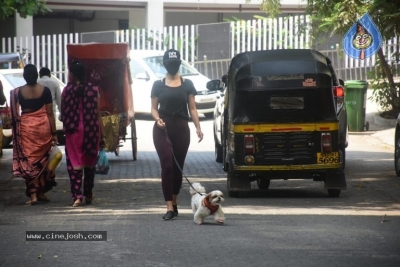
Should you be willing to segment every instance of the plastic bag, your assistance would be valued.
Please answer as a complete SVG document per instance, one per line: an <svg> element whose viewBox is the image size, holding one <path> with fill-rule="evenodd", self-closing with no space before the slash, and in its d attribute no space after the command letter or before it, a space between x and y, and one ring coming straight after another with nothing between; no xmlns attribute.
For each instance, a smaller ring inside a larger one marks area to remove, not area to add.
<svg viewBox="0 0 400 267"><path fill-rule="evenodd" d="M119 143L119 116L117 113L116 115L112 115L104 116L102 118L104 128L105 142L105 151L112 152L114 152L117 147Z"/></svg>
<svg viewBox="0 0 400 267"><path fill-rule="evenodd" d="M107 158L106 153L104 149L101 149L99 153L97 162L95 166L95 174L100 174L104 175L108 174L109 170L109 163Z"/></svg>
<svg viewBox="0 0 400 267"><path fill-rule="evenodd" d="M5 129L10 129L12 128L11 119L11 110L6 101L6 106L4 107L0 107L0 118L2 121L2 128Z"/></svg>
<svg viewBox="0 0 400 267"><path fill-rule="evenodd" d="M53 146L50 152L49 158L48 169L50 171L51 171L55 170L61 161L62 157L62 153L58 146Z"/></svg>

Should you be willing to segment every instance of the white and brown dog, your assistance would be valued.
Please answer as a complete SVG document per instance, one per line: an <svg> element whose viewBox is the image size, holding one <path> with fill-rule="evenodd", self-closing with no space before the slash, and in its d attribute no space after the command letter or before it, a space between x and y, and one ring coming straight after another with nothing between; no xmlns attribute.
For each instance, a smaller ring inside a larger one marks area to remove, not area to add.
<svg viewBox="0 0 400 267"><path fill-rule="evenodd" d="M214 216L214 220L219 223L224 223L225 217L220 203L224 201L224 196L222 192L218 190L213 191L207 194L205 188L199 183L193 183L191 188L190 186L190 192L192 196L191 203L192 208L194 215L194 222L200 225L204 222L205 217L212 215Z"/></svg>

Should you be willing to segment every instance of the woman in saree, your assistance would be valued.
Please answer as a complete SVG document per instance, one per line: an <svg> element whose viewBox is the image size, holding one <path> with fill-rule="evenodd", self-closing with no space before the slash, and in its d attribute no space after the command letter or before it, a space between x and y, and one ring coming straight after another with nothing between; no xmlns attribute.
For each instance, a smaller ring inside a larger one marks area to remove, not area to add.
<svg viewBox="0 0 400 267"><path fill-rule="evenodd" d="M13 171L14 175L25 179L26 189L26 195L31 199L25 204L30 205L37 204L38 201L50 201L45 193L50 190L56 185L54 172L47 169L49 160L49 156L52 146L58 142L57 138L51 93L49 89L37 83L38 75L36 66L29 64L24 67L23 76L27 84L11 91L10 96L10 101L13 132Z"/></svg>
<svg viewBox="0 0 400 267"><path fill-rule="evenodd" d="M61 100L61 113L65 135L65 147L67 167L70 179L70 184L72 199L71 207L76 207L81 206L84 195L86 204L91 204L94 197L92 190L94 186L94 181L95 175L94 170L101 142L103 142L103 125L99 105L100 98L98 88L90 83L85 82L85 66L79 62L72 62L69 69L71 80L62 91ZM83 195L81 190L83 181Z"/></svg>

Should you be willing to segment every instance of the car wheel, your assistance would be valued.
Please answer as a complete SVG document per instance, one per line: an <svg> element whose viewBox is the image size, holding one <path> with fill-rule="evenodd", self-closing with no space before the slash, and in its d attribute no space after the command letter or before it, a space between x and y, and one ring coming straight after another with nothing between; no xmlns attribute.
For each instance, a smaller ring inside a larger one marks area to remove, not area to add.
<svg viewBox="0 0 400 267"><path fill-rule="evenodd" d="M396 134L395 147L395 153L394 157L395 167L395 171L397 176L400 177L400 134ZM3 143L4 145L4 140Z"/></svg>
<svg viewBox="0 0 400 267"><path fill-rule="evenodd" d="M269 188L270 184L270 180L268 179L258 178L257 181L257 185L260 190L267 190Z"/></svg>
<svg viewBox="0 0 400 267"><path fill-rule="evenodd" d="M232 188L231 184L232 184L233 179L236 179L233 174L232 172L228 171L227 178L227 185L228 195L229 197L238 198L239 196L239 192L237 191L233 191Z"/></svg>
<svg viewBox="0 0 400 267"><path fill-rule="evenodd" d="M339 189L327 189L329 197L339 197L339 196L341 192L341 190Z"/></svg>
<svg viewBox="0 0 400 267"><path fill-rule="evenodd" d="M223 152L222 151L222 147L221 145L216 143L215 146L215 158L216 162L222 163L222 156Z"/></svg>
<svg viewBox="0 0 400 267"><path fill-rule="evenodd" d="M211 113L204 113L204 116L207 118L213 118L214 114L214 112L209 112Z"/></svg>

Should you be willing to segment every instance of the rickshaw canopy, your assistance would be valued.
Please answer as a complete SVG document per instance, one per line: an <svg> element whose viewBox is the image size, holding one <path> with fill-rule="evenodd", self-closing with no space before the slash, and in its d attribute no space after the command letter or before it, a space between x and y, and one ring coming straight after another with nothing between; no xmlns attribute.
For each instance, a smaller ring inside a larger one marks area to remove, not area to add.
<svg viewBox="0 0 400 267"><path fill-rule="evenodd" d="M129 55L130 51L128 43L90 43L86 44L67 44L68 62L69 66L74 60L83 63L86 67L86 80L91 83L99 87L101 96L100 107L101 111L107 111L111 114L115 114L126 113L128 117L128 123L134 115L132 90L131 85L132 81L129 66ZM71 81L71 76L68 80Z"/></svg>
<svg viewBox="0 0 400 267"><path fill-rule="evenodd" d="M245 52L237 55L232 59L228 74L230 83L232 89L245 90L265 90L277 88L289 88L298 87L296 88L326 86L330 81L332 74L328 66L331 60L319 52L314 50L304 49L284 49L282 50L269 50L249 52Z"/></svg>
<svg viewBox="0 0 400 267"><path fill-rule="evenodd" d="M335 103L332 91L333 85L334 73L331 69L331 63L328 57L317 51L306 49L285 49L281 50L269 50L246 52L236 55L231 62L228 73L228 110L230 120L234 123L282 122L323 121L332 121L337 120Z"/></svg>

